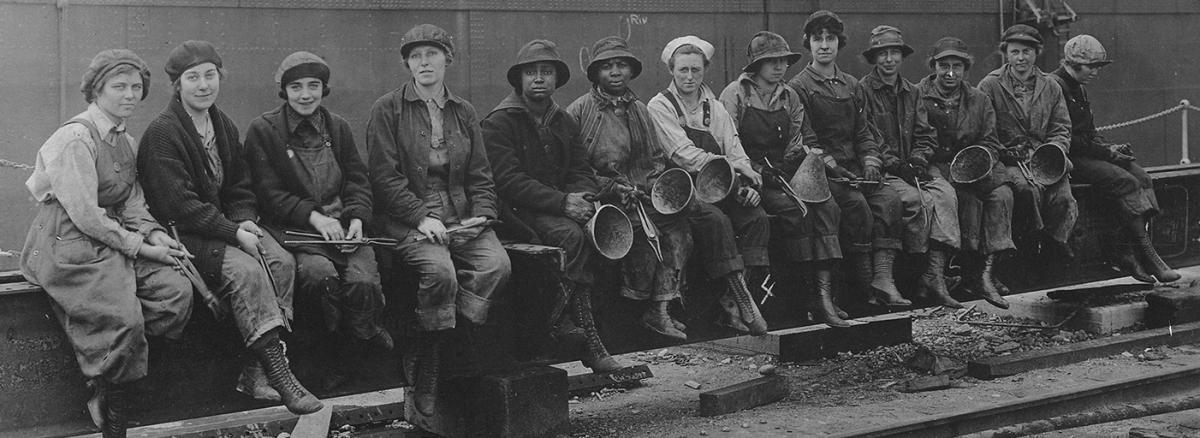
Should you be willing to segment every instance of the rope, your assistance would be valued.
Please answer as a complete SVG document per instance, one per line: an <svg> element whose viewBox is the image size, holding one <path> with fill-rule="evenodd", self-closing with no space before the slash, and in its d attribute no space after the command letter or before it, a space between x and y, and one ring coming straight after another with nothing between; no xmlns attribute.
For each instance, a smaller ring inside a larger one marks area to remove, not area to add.
<svg viewBox="0 0 1200 438"><path fill-rule="evenodd" d="M16 162L4 159L0 159L0 166L10 167L18 169L29 170L34 170L35 168L34 166L26 164Z"/></svg>
<svg viewBox="0 0 1200 438"><path fill-rule="evenodd" d="M1120 128L1142 123L1162 117L1187 108L1193 110L1200 111L1200 109L1189 104L1186 105L1182 103L1175 106L1151 115L1127 121L1104 126L1096 128L1099 131L1105 131Z"/></svg>

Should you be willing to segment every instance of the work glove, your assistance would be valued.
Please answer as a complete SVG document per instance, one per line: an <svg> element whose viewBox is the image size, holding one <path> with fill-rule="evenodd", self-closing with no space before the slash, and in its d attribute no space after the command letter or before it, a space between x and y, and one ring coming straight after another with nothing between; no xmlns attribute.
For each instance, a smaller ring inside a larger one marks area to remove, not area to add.
<svg viewBox="0 0 1200 438"><path fill-rule="evenodd" d="M1109 155L1108 161L1115 164L1122 164L1132 162L1136 159L1133 155L1132 151L1128 144L1109 144L1107 147Z"/></svg>
<svg viewBox="0 0 1200 438"><path fill-rule="evenodd" d="M827 177L837 178L841 178L849 180L855 180L859 178L856 174L840 166L828 167L827 165L826 170Z"/></svg>
<svg viewBox="0 0 1200 438"><path fill-rule="evenodd" d="M998 153L1000 161L1006 165L1011 166L1015 166L1024 161L1026 157L1024 146L1009 146L1011 147L1002 148Z"/></svg>
<svg viewBox="0 0 1200 438"><path fill-rule="evenodd" d="M929 163L924 157L914 156L907 159L907 165L912 168L913 174L919 181L928 181L932 179L928 171Z"/></svg>
<svg viewBox="0 0 1200 438"><path fill-rule="evenodd" d="M864 167L864 172L863 179L869 181L881 182L883 179L883 172L880 166L874 165L868 165ZM865 192L872 192L878 189L882 184L866 184L862 186Z"/></svg>

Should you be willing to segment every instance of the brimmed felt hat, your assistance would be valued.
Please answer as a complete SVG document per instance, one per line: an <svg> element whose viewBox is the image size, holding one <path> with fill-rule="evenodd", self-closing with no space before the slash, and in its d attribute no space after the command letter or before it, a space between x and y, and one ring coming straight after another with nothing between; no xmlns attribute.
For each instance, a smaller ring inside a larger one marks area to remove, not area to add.
<svg viewBox="0 0 1200 438"><path fill-rule="evenodd" d="M448 60L452 59L454 50L453 37L445 30L435 25L429 24L421 24L414 27L404 34L401 41L401 56L406 59L413 48L419 45L431 45L440 48L445 54Z"/></svg>
<svg viewBox="0 0 1200 438"><path fill-rule="evenodd" d="M194 40L189 40L174 48L169 55L165 70L171 82L175 82L188 69L204 63L212 63L219 68L223 67L222 61L212 44L206 41Z"/></svg>
<svg viewBox="0 0 1200 438"><path fill-rule="evenodd" d="M808 18L803 26L804 32L804 40L802 44L805 49L811 49L809 39L809 37L816 34L819 29L827 29L839 38L839 48L843 48L847 44L847 39L844 32L844 24L838 16L831 11L825 10L819 10L812 13Z"/></svg>
<svg viewBox="0 0 1200 438"><path fill-rule="evenodd" d="M936 61L948 57L957 57L963 60L967 68L970 68L974 60L973 56L968 52L968 48L965 42L958 38L954 37L944 37L935 42L932 48L928 60L928 65L932 68Z"/></svg>
<svg viewBox="0 0 1200 438"><path fill-rule="evenodd" d="M676 38L667 43L662 52L660 59L664 64L669 66L671 59L676 51L681 47L688 45L696 46L704 55L707 61L711 61L715 51L714 45L698 37L691 35Z"/></svg>
<svg viewBox="0 0 1200 438"><path fill-rule="evenodd" d="M625 58L629 59L632 71L632 75L630 79L636 79L640 74L643 68L641 62L630 50L627 41L623 38L616 36L610 36L598 40L593 46L590 52L592 56L586 68L586 74L590 82L596 83L596 75L600 66L604 61L617 58Z"/></svg>
<svg viewBox="0 0 1200 438"><path fill-rule="evenodd" d="M540 62L552 63L556 70L556 87L563 87L570 80L570 71L568 66L561 58L558 53L556 44L552 41L541 39L536 39L527 43L518 51L516 63L507 70L507 79L510 85L516 89L520 89L521 85L520 75L522 67L529 64Z"/></svg>
<svg viewBox="0 0 1200 438"><path fill-rule="evenodd" d="M1010 27L1004 31L1001 38L1002 42L1019 42L1031 44L1037 47L1041 47L1043 43L1040 33L1031 26L1023 24L1017 24Z"/></svg>
<svg viewBox="0 0 1200 438"><path fill-rule="evenodd" d="M888 48L900 48L903 57L907 57L914 52L913 48L904 43L901 31L895 27L887 25L882 25L874 28L871 33L869 44L869 48L861 53L867 62L872 64L876 61L874 58L878 51Z"/></svg>
<svg viewBox="0 0 1200 438"><path fill-rule="evenodd" d="M82 76L80 89L88 103L92 103L95 89L105 77L114 69L121 65L128 65L137 69L143 85L141 100L145 99L148 94L151 74L148 65L137 55L128 49L110 49L99 52L92 60Z"/></svg>
<svg viewBox="0 0 1200 438"><path fill-rule="evenodd" d="M1090 35L1083 34L1071 38L1066 44L1064 48L1064 59L1069 62L1080 65L1088 65L1101 67L1109 64L1114 61L1107 59L1107 52L1099 41Z"/></svg>
<svg viewBox="0 0 1200 438"><path fill-rule="evenodd" d="M747 48L748 63L742 70L745 72L753 72L757 70L758 63L766 59L779 58L786 58L789 65L794 64L802 58L802 54L791 51L790 47L786 40L780 35L769 31L760 31L753 36Z"/></svg>

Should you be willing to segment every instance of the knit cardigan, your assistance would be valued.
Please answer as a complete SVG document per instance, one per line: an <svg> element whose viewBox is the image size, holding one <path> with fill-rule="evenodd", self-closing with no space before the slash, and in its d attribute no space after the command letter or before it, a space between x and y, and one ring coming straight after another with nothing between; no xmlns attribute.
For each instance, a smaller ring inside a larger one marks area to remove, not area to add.
<svg viewBox="0 0 1200 438"><path fill-rule="evenodd" d="M149 125L139 142L138 173L151 214L163 225L178 227L182 243L196 256L195 265L211 288L220 284L222 263L227 246L237 244L238 222L257 219L256 198L251 187L251 179L236 125L214 105L207 110L213 125L215 138L225 177L220 185L213 184L212 174L200 135L177 96Z"/></svg>

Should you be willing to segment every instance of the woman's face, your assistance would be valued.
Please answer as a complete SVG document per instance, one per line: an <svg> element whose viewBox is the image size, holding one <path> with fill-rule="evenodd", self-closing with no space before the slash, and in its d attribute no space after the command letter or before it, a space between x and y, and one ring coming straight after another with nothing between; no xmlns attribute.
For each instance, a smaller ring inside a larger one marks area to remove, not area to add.
<svg viewBox="0 0 1200 438"><path fill-rule="evenodd" d="M108 79L99 90L94 100L98 107L111 119L118 124L132 115L143 95L143 82L137 70L125 73L119 74Z"/></svg>
<svg viewBox="0 0 1200 438"><path fill-rule="evenodd" d="M182 103L194 112L200 112L207 111L215 102L219 94L221 75L216 65L212 63L203 63L187 70L179 77L179 93Z"/></svg>
<svg viewBox="0 0 1200 438"><path fill-rule="evenodd" d="M689 95L699 90L703 83L705 70L704 59L703 55L694 53L686 53L688 54L676 55L673 60L673 67L671 71L675 85L680 93Z"/></svg>
<svg viewBox="0 0 1200 438"><path fill-rule="evenodd" d="M406 60L407 66L412 74L417 84L424 86L434 86L442 83L444 79L446 68L449 63L445 53L442 49L431 45L423 45L415 47L411 50Z"/></svg>

